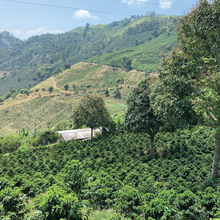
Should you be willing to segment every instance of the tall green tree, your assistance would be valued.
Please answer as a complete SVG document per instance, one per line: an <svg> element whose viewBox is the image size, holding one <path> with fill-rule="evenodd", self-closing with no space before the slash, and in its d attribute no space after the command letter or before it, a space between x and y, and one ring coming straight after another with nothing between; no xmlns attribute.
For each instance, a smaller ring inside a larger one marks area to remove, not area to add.
<svg viewBox="0 0 220 220"><path fill-rule="evenodd" d="M216 138L216 145L211 174L211 178L217 178L218 174L218 167L220 156L220 112L219 108L220 104L220 23L220 2L215 0L211 3L205 0L200 0L196 6L191 11L179 19L180 23L177 32L179 46L172 51L169 57L163 58L161 67L158 72L159 76L158 82L154 86L152 96L154 100L154 105L155 109L159 115L162 115L174 125L189 125L193 118L197 116L201 118L208 117L213 121L213 126L216 131L215 140Z"/></svg>
<svg viewBox="0 0 220 220"><path fill-rule="evenodd" d="M131 131L142 133L148 133L150 136L150 142L151 140L150 149L150 153L153 154L153 144L155 135L159 132L159 130L162 125L163 124L161 119L160 116L156 116L153 111L150 101L150 84L149 79L145 79L147 80L142 81L133 91L127 101L128 107L127 111L125 115L125 128Z"/></svg>
<svg viewBox="0 0 220 220"><path fill-rule="evenodd" d="M86 95L82 100L78 102L78 104L73 110L73 122L76 127L80 127L84 125L85 125L91 128L91 139L93 139L93 130L96 128L100 127L104 127L105 128L109 126L111 122L111 119L108 110L106 109L104 100L100 96L94 95Z"/></svg>

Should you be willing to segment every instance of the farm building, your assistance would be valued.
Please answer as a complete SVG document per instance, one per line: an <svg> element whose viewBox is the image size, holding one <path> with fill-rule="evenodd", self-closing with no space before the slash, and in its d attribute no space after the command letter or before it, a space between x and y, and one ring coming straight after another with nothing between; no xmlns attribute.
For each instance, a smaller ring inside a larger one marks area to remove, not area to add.
<svg viewBox="0 0 220 220"><path fill-rule="evenodd" d="M86 138L91 138L91 128L86 128L82 129L76 129L72 130L58 131L56 132L59 133L61 135L61 139L66 141L70 141L72 139L79 140L88 139ZM100 131L98 128L97 130L93 130L93 136L95 136L95 131Z"/></svg>

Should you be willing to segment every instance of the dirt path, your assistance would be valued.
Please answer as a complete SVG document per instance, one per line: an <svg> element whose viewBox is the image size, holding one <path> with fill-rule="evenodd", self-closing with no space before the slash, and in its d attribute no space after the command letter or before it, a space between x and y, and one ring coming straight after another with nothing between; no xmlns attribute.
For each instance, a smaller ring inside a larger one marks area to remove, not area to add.
<svg viewBox="0 0 220 220"><path fill-rule="evenodd" d="M124 83L125 85L134 75L135 77L135 73L131 75Z"/></svg>
<svg viewBox="0 0 220 220"><path fill-rule="evenodd" d="M53 87L56 89L60 89L56 86L56 81L54 79L54 75L51 79L53 83Z"/></svg>

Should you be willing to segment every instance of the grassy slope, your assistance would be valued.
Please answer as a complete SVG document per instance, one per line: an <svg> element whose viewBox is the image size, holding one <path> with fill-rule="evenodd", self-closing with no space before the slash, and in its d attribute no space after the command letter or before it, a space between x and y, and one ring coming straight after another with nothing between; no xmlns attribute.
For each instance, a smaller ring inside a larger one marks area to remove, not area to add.
<svg viewBox="0 0 220 220"><path fill-rule="evenodd" d="M82 62L75 65L70 69L63 72L44 81L33 88L33 92L28 96L18 96L14 99L6 100L3 105L0 105L0 112L1 116L0 121L0 132L1 132L11 129L19 131L23 128L27 129L34 130L34 123L36 123L38 129L45 128L52 123L65 119L71 119L71 104L74 103L84 95L84 89L86 89L86 93L92 93L96 92L101 95L102 95L106 102L107 107L113 117L126 111L126 103L127 97L133 86L137 85L140 80L144 78L144 73L134 70L128 72L119 68L113 68L105 65L91 64ZM123 78L125 82L119 86L123 87L120 91L122 95L122 99L120 100L113 99L113 92L116 85L115 81L119 78ZM75 84L79 91L77 95L70 85ZM104 90L109 89L110 93L110 97L104 97ZM67 82L70 87L69 91L64 91L63 87ZM48 89L50 86L54 86L54 91L49 95ZM36 87L40 89L40 92L35 92ZM90 84L90 89L85 87ZM103 84L107 85L103 88L102 88ZM46 91L41 91L44 87ZM130 88L126 88L129 84Z"/></svg>
<svg viewBox="0 0 220 220"><path fill-rule="evenodd" d="M139 45L137 46L126 48L125 49L101 56L102 57L97 57L93 59L92 58L93 62L98 62L98 58L99 59L101 63L110 65L112 60L121 60L125 55L131 58L132 60L132 66L138 70L140 70L148 72L152 72L152 70L155 70L155 64L159 63L160 59L160 56L158 56L161 52L168 53L170 53L166 46L170 45L171 47L175 45L175 37L174 32L170 37L166 32L158 37L144 44Z"/></svg>

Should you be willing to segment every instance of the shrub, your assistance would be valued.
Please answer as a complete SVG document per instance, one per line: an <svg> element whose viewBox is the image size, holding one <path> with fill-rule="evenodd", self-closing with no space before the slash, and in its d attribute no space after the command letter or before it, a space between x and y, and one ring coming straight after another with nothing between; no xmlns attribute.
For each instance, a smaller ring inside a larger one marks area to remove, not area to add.
<svg viewBox="0 0 220 220"><path fill-rule="evenodd" d="M24 216L24 212L22 212L25 206L26 197L25 196L21 194L19 190L12 189L8 187L9 188L6 188L0 192L0 205L2 206L3 210L2 210L3 212L1 217L7 216L8 217L14 219L21 219L23 218L20 218Z"/></svg>
<svg viewBox="0 0 220 220"><path fill-rule="evenodd" d="M90 211L89 204L90 203L86 200L79 201L75 194L71 193L72 194L68 194L65 190L58 186L54 185L54 186L50 187L45 195L39 196L39 197L35 199L36 208L42 212L46 217L46 219L50 220L55 219L59 219L63 218L67 219L84 220L82 219L88 218Z"/></svg>
<svg viewBox="0 0 220 220"><path fill-rule="evenodd" d="M15 151L21 146L21 142L20 135L18 134L8 134L8 135L4 137L1 139L0 140L0 153L2 154L9 153Z"/></svg>

